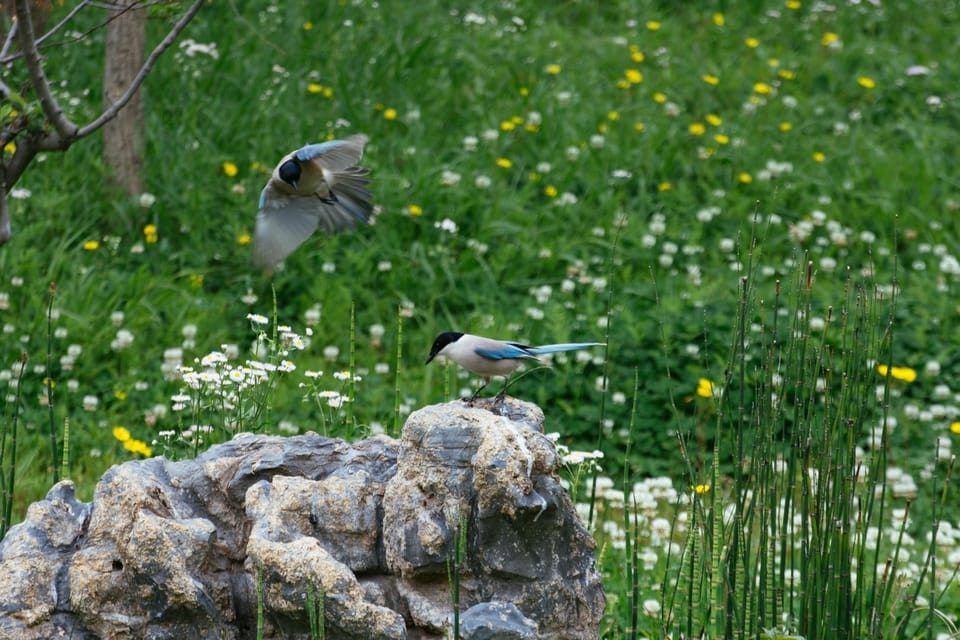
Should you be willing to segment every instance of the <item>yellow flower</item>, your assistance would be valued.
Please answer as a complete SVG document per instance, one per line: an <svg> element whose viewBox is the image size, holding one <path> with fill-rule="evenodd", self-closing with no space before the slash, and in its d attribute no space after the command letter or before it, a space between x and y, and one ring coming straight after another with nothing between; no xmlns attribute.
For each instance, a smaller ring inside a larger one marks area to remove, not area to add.
<svg viewBox="0 0 960 640"><path fill-rule="evenodd" d="M250 245L252 238L248 233L242 233L237 236L237 243L242 246Z"/></svg>
<svg viewBox="0 0 960 640"><path fill-rule="evenodd" d="M642 62L645 58L644 54L638 49L632 47L631 52L631 60L636 63Z"/></svg>
<svg viewBox="0 0 960 640"><path fill-rule="evenodd" d="M646 23L647 30L656 31L661 28L661 23L655 20L651 20Z"/></svg>
<svg viewBox="0 0 960 640"><path fill-rule="evenodd" d="M546 73L552 75L558 75L561 71L561 66L558 64L552 63L554 64L548 64L545 69Z"/></svg>
<svg viewBox="0 0 960 640"><path fill-rule="evenodd" d="M714 24L719 27L725 25L725 19L723 13L713 13L712 19Z"/></svg>
<svg viewBox="0 0 960 640"><path fill-rule="evenodd" d="M112 430L112 434L115 439L121 442L126 442L130 440L131 436L129 430L122 426L115 426Z"/></svg>
<svg viewBox="0 0 960 640"><path fill-rule="evenodd" d="M16 152L17 147L14 141L10 141L4 146L3 151L7 153L12 154Z"/></svg>
<svg viewBox="0 0 960 640"><path fill-rule="evenodd" d="M93 251L99 249L99 241L95 240L86 240L82 246L83 249L87 251Z"/></svg>
<svg viewBox="0 0 960 640"><path fill-rule="evenodd" d="M496 163L499 167L507 169L512 167L512 161L506 158L497 158Z"/></svg>
<svg viewBox="0 0 960 640"><path fill-rule="evenodd" d="M896 366L890 367L888 365L880 364L877 368L878 373L883 376L890 376L898 380L906 382L912 382L916 380L917 374L914 369L907 367L900 367Z"/></svg>
<svg viewBox="0 0 960 640"><path fill-rule="evenodd" d="M144 227L143 232L145 240L148 244L152 244L158 242L158 236L157 229L156 225L152 224L148 224Z"/></svg>
<svg viewBox="0 0 960 640"><path fill-rule="evenodd" d="M617 88L625 90L630 88L631 84L628 80L624 79L618 79L616 83Z"/></svg>
<svg viewBox="0 0 960 640"><path fill-rule="evenodd" d="M779 130L782 132L787 132L791 130L793 125L789 122L788 121L784 121L779 124Z"/></svg>
<svg viewBox="0 0 960 640"><path fill-rule="evenodd" d="M665 192L671 190L673 186L671 182L667 181L659 183L657 187L659 192Z"/></svg>
<svg viewBox="0 0 960 640"><path fill-rule="evenodd" d="M691 134L699 136L704 134L707 128L702 123L696 122L689 125L688 129Z"/></svg>
<svg viewBox="0 0 960 640"><path fill-rule="evenodd" d="M717 76L709 74L703 74L702 78L704 82L713 86L718 85L720 80Z"/></svg>
<svg viewBox="0 0 960 640"><path fill-rule="evenodd" d="M145 457L149 457L152 455L152 451L148 445L144 442L133 438L124 441L124 448L134 453L142 454Z"/></svg>
<svg viewBox="0 0 960 640"><path fill-rule="evenodd" d="M624 72L628 82L632 84L639 84L643 79L643 75L639 70L635 69L628 69Z"/></svg>
<svg viewBox="0 0 960 640"><path fill-rule="evenodd" d="M772 93L773 89L769 84L762 82L757 82L753 88L755 93L759 94L764 95Z"/></svg>
<svg viewBox="0 0 960 640"><path fill-rule="evenodd" d="M691 487L694 492L699 495L705 494L709 492L711 488L711 484L699 484Z"/></svg>
<svg viewBox="0 0 960 640"><path fill-rule="evenodd" d="M303 23L303 28L305 31L309 31L313 29L313 24L311 21L307 21Z"/></svg>
<svg viewBox="0 0 960 640"><path fill-rule="evenodd" d="M557 188L553 185L548 185L544 188L543 192L547 197L552 198L556 197L558 194Z"/></svg>
<svg viewBox="0 0 960 640"><path fill-rule="evenodd" d="M619 120L620 116L618 112L616 111L610 111L607 115L608 120L612 121L616 121Z"/></svg>
<svg viewBox="0 0 960 640"><path fill-rule="evenodd" d="M521 87L519 90L519 95L523 97L527 97L529 94L529 89L526 87Z"/></svg>
<svg viewBox="0 0 960 640"><path fill-rule="evenodd" d="M384 119L391 121L397 119L397 113L396 109L390 108L384 109Z"/></svg>
<svg viewBox="0 0 960 640"><path fill-rule="evenodd" d="M828 46L840 40L838 34L831 32L825 32L821 39L821 45Z"/></svg>
<svg viewBox="0 0 960 640"><path fill-rule="evenodd" d="M825 161L826 157L824 153L819 151L817 151L812 154L812 159L816 162L820 163Z"/></svg>
<svg viewBox="0 0 960 640"><path fill-rule="evenodd" d="M204 276L201 274L190 274L189 279L191 287L197 289L202 288L204 280Z"/></svg>
<svg viewBox="0 0 960 640"><path fill-rule="evenodd" d="M738 175L738 181L743 184L748 184L752 183L753 179L752 175L746 172L740 172Z"/></svg>
<svg viewBox="0 0 960 640"><path fill-rule="evenodd" d="M794 80L796 77L796 73L793 71L785 69L780 69L778 72L778 76L786 80Z"/></svg>
<svg viewBox="0 0 960 640"><path fill-rule="evenodd" d="M114 392L114 396L118 401L122 401L126 399L127 395L126 391L118 390Z"/></svg>
<svg viewBox="0 0 960 640"><path fill-rule="evenodd" d="M523 123L524 122L523 118L517 115L513 115L510 120L514 125L518 125Z"/></svg>
<svg viewBox="0 0 960 640"><path fill-rule="evenodd" d="M234 177L238 174L238 170L237 165L229 161L223 162L222 169L223 173L228 177Z"/></svg>
<svg viewBox="0 0 960 640"><path fill-rule="evenodd" d="M798 0L787 0L785 4L786 8L792 10L798 10L801 6L801 2Z"/></svg>
<svg viewBox="0 0 960 640"><path fill-rule="evenodd" d="M667 96L663 93L657 92L653 94L653 100L659 104L664 104L667 100Z"/></svg>
<svg viewBox="0 0 960 640"><path fill-rule="evenodd" d="M706 117L707 122L712 126L717 127L721 125L722 121L720 117L715 114L708 114Z"/></svg>
<svg viewBox="0 0 960 640"><path fill-rule="evenodd" d="M744 40L746 47L753 49L757 48L759 45L759 40L753 37L749 37Z"/></svg>
<svg viewBox="0 0 960 640"><path fill-rule="evenodd" d="M777 68L780 64L780 63L779 59L775 58L769 58L767 62L768 66L772 68Z"/></svg>
<svg viewBox="0 0 960 640"><path fill-rule="evenodd" d="M328 98L332 97L333 93L333 89L330 87L324 87L323 92L323 96L327 98Z"/></svg>
<svg viewBox="0 0 960 640"><path fill-rule="evenodd" d="M643 132L644 130L644 125L643 123L638 121L639 122L635 122L633 126L636 131L639 132Z"/></svg>
<svg viewBox="0 0 960 640"><path fill-rule="evenodd" d="M509 131L513 130L516 126L514 122L508 120L501 122L500 127L503 131Z"/></svg>
<svg viewBox="0 0 960 640"><path fill-rule="evenodd" d="M857 83L862 87L868 89L872 89L876 87L876 83L873 79L868 77L862 76L857 79Z"/></svg>
<svg viewBox="0 0 960 640"><path fill-rule="evenodd" d="M422 216L423 212L422 207L415 204L411 204L407 206L407 211L410 216L417 217Z"/></svg>
<svg viewBox="0 0 960 640"><path fill-rule="evenodd" d="M951 423L949 428L952 433L956 434L960 434L960 422L954 422L952 423Z"/></svg>
<svg viewBox="0 0 960 640"><path fill-rule="evenodd" d="M715 386L713 382L705 378L700 378L697 385L696 394L701 397L708 398L713 398L715 391Z"/></svg>
<svg viewBox="0 0 960 640"><path fill-rule="evenodd" d="M309 83L307 87L307 91L312 94L322 93L323 89L323 85L316 83Z"/></svg>
<svg viewBox="0 0 960 640"><path fill-rule="evenodd" d="M728 144L730 140L728 136L724 134L719 134L719 133L714 136L715 141L719 144L724 145Z"/></svg>

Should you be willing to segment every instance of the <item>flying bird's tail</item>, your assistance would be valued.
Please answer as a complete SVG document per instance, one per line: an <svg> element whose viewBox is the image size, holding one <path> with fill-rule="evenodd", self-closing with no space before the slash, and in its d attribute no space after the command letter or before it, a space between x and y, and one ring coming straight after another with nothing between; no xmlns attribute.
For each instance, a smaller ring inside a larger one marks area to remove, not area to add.
<svg viewBox="0 0 960 640"><path fill-rule="evenodd" d="M331 182L331 192L337 203L348 213L360 222L369 223L373 212L373 195L367 187L370 183L370 179L366 177L369 173L369 169L357 166L353 166L334 173Z"/></svg>
<svg viewBox="0 0 960 640"><path fill-rule="evenodd" d="M605 346L605 343L589 342L591 343L566 343L546 345L527 348L528 352L534 355L543 355L551 353L576 350L597 346Z"/></svg>

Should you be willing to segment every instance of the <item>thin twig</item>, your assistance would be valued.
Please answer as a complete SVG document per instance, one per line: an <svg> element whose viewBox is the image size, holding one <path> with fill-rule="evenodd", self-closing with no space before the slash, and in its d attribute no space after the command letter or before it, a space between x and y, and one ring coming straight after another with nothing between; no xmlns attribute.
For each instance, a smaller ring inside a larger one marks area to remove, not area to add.
<svg viewBox="0 0 960 640"><path fill-rule="evenodd" d="M151 53L124 94L107 109L96 119L76 132L76 138L82 138L96 131L113 118L129 101L140 87L160 56L172 45L179 35L200 9L205 0L195 0L186 12ZM18 6L27 0L17 0Z"/></svg>
<svg viewBox="0 0 960 640"><path fill-rule="evenodd" d="M90 4L88 0L82 0L79 4L70 11L63 19L50 29L43 35L37 39L37 45L40 46L43 42L62 28L71 20L83 9ZM6 55L6 50L0 58Z"/></svg>
<svg viewBox="0 0 960 640"><path fill-rule="evenodd" d="M18 30L18 22L15 16L12 21L10 30L3 45L2 49L0 49L0 59L6 56L10 48Z"/></svg>

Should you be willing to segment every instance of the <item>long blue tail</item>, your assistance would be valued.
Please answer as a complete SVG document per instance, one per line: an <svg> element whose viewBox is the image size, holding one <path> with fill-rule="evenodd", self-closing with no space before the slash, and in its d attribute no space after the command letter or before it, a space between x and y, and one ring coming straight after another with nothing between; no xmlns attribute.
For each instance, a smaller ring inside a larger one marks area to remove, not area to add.
<svg viewBox="0 0 960 640"><path fill-rule="evenodd" d="M546 345L531 347L527 350L532 354L537 355L541 355L558 352L577 350L597 346L605 346L605 343L588 342L590 343L566 343Z"/></svg>

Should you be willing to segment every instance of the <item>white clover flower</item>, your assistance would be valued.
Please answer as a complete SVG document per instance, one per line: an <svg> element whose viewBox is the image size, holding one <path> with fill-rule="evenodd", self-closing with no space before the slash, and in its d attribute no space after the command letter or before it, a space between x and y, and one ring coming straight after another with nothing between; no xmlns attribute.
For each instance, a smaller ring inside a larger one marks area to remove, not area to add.
<svg viewBox="0 0 960 640"><path fill-rule="evenodd" d="M335 361L339 355L340 351L338 346L333 345L329 345L323 349L323 355L326 360L331 361Z"/></svg>
<svg viewBox="0 0 960 640"><path fill-rule="evenodd" d="M304 320L306 325L311 326L315 326L320 323L321 315L321 310L319 306L314 306L304 312Z"/></svg>
<svg viewBox="0 0 960 640"><path fill-rule="evenodd" d="M478 175L475 179L474 183L476 187L484 189L489 188L492 184L492 179L485 175Z"/></svg>
<svg viewBox="0 0 960 640"><path fill-rule="evenodd" d="M120 327L124 321L124 311L113 311L110 316L111 323L116 327Z"/></svg>
<svg viewBox="0 0 960 640"><path fill-rule="evenodd" d="M457 224L452 220L446 217L444 220L435 223L434 227L451 234L456 234L458 230Z"/></svg>
<svg viewBox="0 0 960 640"><path fill-rule="evenodd" d="M576 161L579 157L580 153L580 149L575 146L568 146L565 151L565 156L567 160L572 162Z"/></svg>
<svg viewBox="0 0 960 640"><path fill-rule="evenodd" d="M145 209L150 209L156 201L156 196L148 192L144 192L140 194L138 201L139 201L139 206Z"/></svg>
<svg viewBox="0 0 960 640"><path fill-rule="evenodd" d="M85 395L82 400L82 406L84 410L92 412L96 410L98 406L99 402L98 396L90 395Z"/></svg>
<svg viewBox="0 0 960 640"><path fill-rule="evenodd" d="M134 340L133 334L129 330L121 329L117 333L115 339L111 343L111 349L115 351L121 351L126 349L131 346Z"/></svg>
<svg viewBox="0 0 960 640"><path fill-rule="evenodd" d="M462 176L458 173L448 170L444 170L441 175L441 184L445 186L457 186L461 181Z"/></svg>
<svg viewBox="0 0 960 640"><path fill-rule="evenodd" d="M463 146L465 151L471 152L476 151L479 142L477 136L467 136L463 138Z"/></svg>

